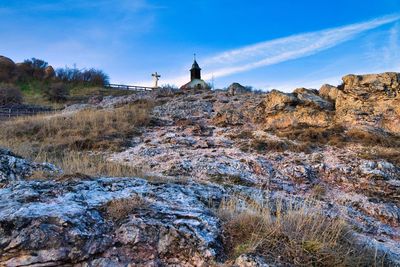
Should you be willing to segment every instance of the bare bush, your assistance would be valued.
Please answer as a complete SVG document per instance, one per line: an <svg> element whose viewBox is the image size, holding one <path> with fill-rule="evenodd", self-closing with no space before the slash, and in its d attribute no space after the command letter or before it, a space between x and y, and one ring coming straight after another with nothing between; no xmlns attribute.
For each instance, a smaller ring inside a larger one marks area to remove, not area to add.
<svg viewBox="0 0 400 267"><path fill-rule="evenodd" d="M46 87L43 93L44 96L47 100L57 102L63 102L67 100L69 93L69 92L65 84L61 82L56 83L50 84L47 88Z"/></svg>
<svg viewBox="0 0 400 267"><path fill-rule="evenodd" d="M61 81L65 83L70 83L78 85L78 84L85 85L98 86L102 86L109 83L109 79L108 75L101 70L96 69L92 68L87 70L86 69L80 70L75 65L72 69L68 67L56 69L56 78Z"/></svg>
<svg viewBox="0 0 400 267"><path fill-rule="evenodd" d="M21 104L23 100L22 94L20 90L14 86L10 85L0 85L0 105L8 105Z"/></svg>
<svg viewBox="0 0 400 267"><path fill-rule="evenodd" d="M44 79L45 74L45 70L48 65L49 64L45 61L40 59L32 58L33 59L28 59L23 62L23 68L20 68L24 70L25 74L36 80L40 80Z"/></svg>

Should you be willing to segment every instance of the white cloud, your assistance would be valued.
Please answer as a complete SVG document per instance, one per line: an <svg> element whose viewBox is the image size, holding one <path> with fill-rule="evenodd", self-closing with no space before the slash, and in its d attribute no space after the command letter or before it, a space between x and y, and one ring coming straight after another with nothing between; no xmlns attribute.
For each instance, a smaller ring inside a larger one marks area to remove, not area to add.
<svg viewBox="0 0 400 267"><path fill-rule="evenodd" d="M360 23L313 32L300 34L263 42L224 52L205 59L202 63L203 68L208 70L203 76L207 81L211 79L213 74L216 78L252 70L258 68L312 55L336 46L354 38L359 34L386 24L400 20L400 15L391 15ZM186 75L177 77L165 82L179 84L187 80Z"/></svg>

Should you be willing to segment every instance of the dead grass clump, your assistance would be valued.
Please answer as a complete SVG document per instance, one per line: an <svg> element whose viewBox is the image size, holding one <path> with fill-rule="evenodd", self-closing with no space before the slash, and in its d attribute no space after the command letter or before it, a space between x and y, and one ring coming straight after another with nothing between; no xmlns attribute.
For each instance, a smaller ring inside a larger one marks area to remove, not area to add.
<svg viewBox="0 0 400 267"><path fill-rule="evenodd" d="M117 220L117 221L125 218L136 209L140 209L145 208L149 205L148 204L145 200L145 199L140 196L134 196L130 198L128 198L114 199L108 202L105 206L105 212L107 216L108 217L113 220Z"/></svg>
<svg viewBox="0 0 400 267"><path fill-rule="evenodd" d="M374 131L370 131L365 129L357 128L350 128L346 133L350 141L357 143L361 143L366 146L376 146L378 145L384 147L400 147L400 136L397 136L389 133Z"/></svg>
<svg viewBox="0 0 400 267"><path fill-rule="evenodd" d="M242 130L242 131L236 134L234 134L230 135L230 138L233 139L252 139L253 137L253 132L250 130Z"/></svg>
<svg viewBox="0 0 400 267"><path fill-rule="evenodd" d="M110 177L142 177L143 173L141 169L127 165L107 160L104 155L85 152L68 151L58 155L44 154L39 155L35 158L40 161L50 162L61 168L64 171L65 175L71 175L77 177L83 175L97 177L105 176Z"/></svg>
<svg viewBox="0 0 400 267"><path fill-rule="evenodd" d="M324 128L304 126L298 126L298 127L291 129L276 132L277 136L287 138L291 140L296 140L304 142L308 142L318 144L327 144L340 146L344 142L346 141L346 137L344 134L344 128L341 126L335 126L328 128Z"/></svg>
<svg viewBox="0 0 400 267"><path fill-rule="evenodd" d="M316 144L325 145L325 144L343 148L346 144L354 143L366 146L398 147L400 147L400 136L384 132L374 131L361 128L352 128L347 130L344 126L336 125L328 128L314 127L310 127L306 125L300 125L296 127L284 130L276 130L275 134L280 137L284 137L290 140L295 140L301 142L306 142Z"/></svg>
<svg viewBox="0 0 400 267"><path fill-rule="evenodd" d="M400 166L400 150L397 148L374 147L373 147L371 148L366 148L359 152L358 155L361 158L368 160L384 160L389 162L397 166Z"/></svg>
<svg viewBox="0 0 400 267"><path fill-rule="evenodd" d="M261 204L251 200L240 200L236 198L222 202L217 212L223 222L224 232L224 241L228 255L231 260L244 253L255 253L263 256L267 259L283 264L299 266L353 266L362 265L365 260L370 260L364 254L356 250L351 242L350 229L343 220L327 217L318 209L309 207L305 204L293 205L286 205L285 210L279 202L274 206L265 203Z"/></svg>
<svg viewBox="0 0 400 267"><path fill-rule="evenodd" d="M300 143L296 143L288 140L283 140L263 139L253 139L243 147L242 148L249 150L253 150L258 152L260 153L271 152L269 151L276 152L283 152L287 151L298 152L310 153L313 149L313 145L309 143L304 142Z"/></svg>
<svg viewBox="0 0 400 267"><path fill-rule="evenodd" d="M39 145L42 149L55 150L118 150L125 144L127 139L138 133L138 127L146 125L150 122L149 114L152 104L150 103L142 103L133 105L127 105L119 108L95 110L96 109L85 110L70 114L41 115L27 118L20 118L10 121L4 123L0 130L0 142L8 146L15 146L23 142L30 142L32 146Z"/></svg>

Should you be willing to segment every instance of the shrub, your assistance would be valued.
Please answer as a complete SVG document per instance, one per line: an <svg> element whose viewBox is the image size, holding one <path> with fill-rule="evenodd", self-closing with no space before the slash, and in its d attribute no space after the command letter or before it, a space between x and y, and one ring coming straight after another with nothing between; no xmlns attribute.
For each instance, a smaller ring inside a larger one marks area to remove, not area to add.
<svg viewBox="0 0 400 267"><path fill-rule="evenodd" d="M109 83L109 79L108 75L101 70L96 69L92 68L87 70L85 69L81 70L77 69L75 65L73 68L66 67L64 68L59 68L55 71L56 73L56 78L60 81L67 83L71 83L77 85L103 86Z"/></svg>
<svg viewBox="0 0 400 267"><path fill-rule="evenodd" d="M23 101L22 93L21 93L20 89L17 88L11 85L0 85L0 105L6 105L21 104Z"/></svg>
<svg viewBox="0 0 400 267"><path fill-rule="evenodd" d="M19 69L24 71L26 76L27 75L36 80L41 80L44 78L45 74L45 70L48 65L49 64L45 61L40 59L32 58L33 59L28 59L23 62L23 67Z"/></svg>
<svg viewBox="0 0 400 267"><path fill-rule="evenodd" d="M51 84L45 89L43 93L45 98L50 101L59 102L57 103L61 102L66 101L69 94L69 92L65 84L60 82L59 83L55 83Z"/></svg>

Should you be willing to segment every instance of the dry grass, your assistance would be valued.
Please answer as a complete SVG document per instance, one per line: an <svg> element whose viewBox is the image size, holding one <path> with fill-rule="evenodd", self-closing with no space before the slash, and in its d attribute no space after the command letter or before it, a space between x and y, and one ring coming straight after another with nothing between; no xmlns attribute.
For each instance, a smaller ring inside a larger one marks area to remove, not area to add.
<svg viewBox="0 0 400 267"><path fill-rule="evenodd" d="M400 147L400 137L389 133L375 131L359 128L354 128L348 129L339 125L334 125L328 128L311 127L302 125L291 129L281 130L274 132L277 136L286 138L292 140L317 144L326 144L339 147L343 147L347 144L353 143L368 146L395 147Z"/></svg>
<svg viewBox="0 0 400 267"><path fill-rule="evenodd" d="M331 145L342 146L345 141L346 143L345 128L338 126L333 126L329 128L324 128L312 127L301 125L303 126L298 126L294 128L283 130L276 131L276 135L280 137L284 137L291 140L294 140L316 144L327 144Z"/></svg>
<svg viewBox="0 0 400 267"><path fill-rule="evenodd" d="M263 256L267 259L282 264L301 266L368 266L373 260L360 251L356 251L351 241L350 229L342 219L327 218L318 208L309 208L307 204L295 205L288 205L284 208L279 202L274 205L258 203L249 199L241 200L234 198L221 204L217 212L223 222L224 230L224 241L229 258L233 259L244 253L255 253Z"/></svg>
<svg viewBox="0 0 400 267"><path fill-rule="evenodd" d="M149 205L148 204L142 197L138 196L134 196L130 198L114 199L107 203L104 208L107 216L108 217L113 220L117 220L117 221L125 218L136 209L141 208L145 208Z"/></svg>
<svg viewBox="0 0 400 267"><path fill-rule="evenodd" d="M50 151L62 149L77 150L119 150L126 142L127 138L131 137L139 133L138 127L149 124L149 111L151 107L151 103L140 103L140 104L124 106L116 109L103 110L85 110L70 114L42 115L31 117L20 118L10 121L4 123L0 130L0 143L13 146L26 142L30 143L32 147L36 146L46 151Z"/></svg>
<svg viewBox="0 0 400 267"><path fill-rule="evenodd" d="M385 160L397 166L400 166L400 149L396 147L397 148L377 147L368 147L370 148L365 148L361 150L358 154L359 157L364 159L371 160Z"/></svg>
<svg viewBox="0 0 400 267"><path fill-rule="evenodd" d="M141 175L141 170L128 166L107 161L104 156L106 152L118 151L128 144L131 137L140 134L139 128L147 125L150 121L149 114L153 104L149 102L142 102L108 110L104 109L100 110L90 109L68 114L41 115L17 119L5 122L0 129L0 145L7 147L20 155L35 161L45 161L50 162L62 168L66 174L74 174L79 173L94 176L136 176Z"/></svg>
<svg viewBox="0 0 400 267"><path fill-rule="evenodd" d="M314 147L311 143L307 142L295 142L288 140L280 139L282 140L268 139L251 139L246 142L242 143L240 148L244 151L255 151L259 153L272 152L283 152L288 151L299 152L310 153Z"/></svg>
<svg viewBox="0 0 400 267"><path fill-rule="evenodd" d="M349 140L356 143L360 143L366 146L394 147L399 148L400 146L400 136L398 136L388 133L375 131L371 131L363 129L357 128L350 128L346 133Z"/></svg>

